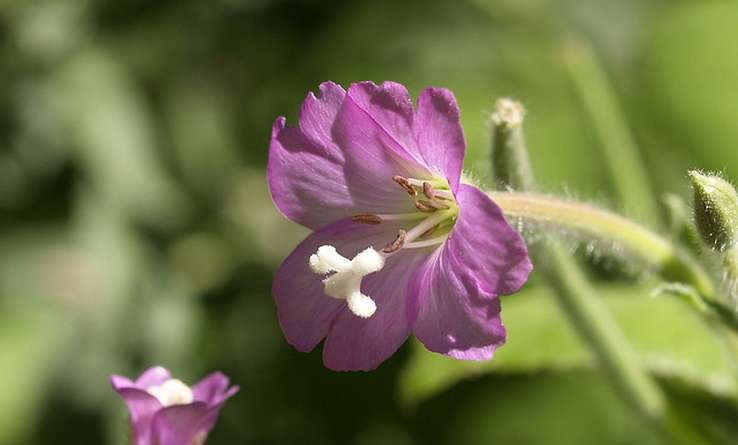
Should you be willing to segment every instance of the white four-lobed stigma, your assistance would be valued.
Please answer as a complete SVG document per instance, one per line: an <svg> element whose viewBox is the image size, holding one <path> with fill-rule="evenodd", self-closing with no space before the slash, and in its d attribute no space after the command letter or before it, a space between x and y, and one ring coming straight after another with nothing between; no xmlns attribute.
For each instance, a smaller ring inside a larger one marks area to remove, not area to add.
<svg viewBox="0 0 738 445"><path fill-rule="evenodd" d="M385 261L383 256L374 249L370 247L357 254L351 261L339 254L333 246L327 245L320 247L315 254L311 255L309 259L309 264L314 273L322 275L331 274L323 280L325 293L333 298L346 300L348 307L353 314L362 318L369 318L376 312L376 305L372 298L361 293L361 282L364 276L382 270Z"/></svg>
<svg viewBox="0 0 738 445"><path fill-rule="evenodd" d="M147 389L147 392L158 399L162 406L166 407L176 405L188 404L192 402L194 398L191 388L178 379L169 379L159 385L152 386Z"/></svg>

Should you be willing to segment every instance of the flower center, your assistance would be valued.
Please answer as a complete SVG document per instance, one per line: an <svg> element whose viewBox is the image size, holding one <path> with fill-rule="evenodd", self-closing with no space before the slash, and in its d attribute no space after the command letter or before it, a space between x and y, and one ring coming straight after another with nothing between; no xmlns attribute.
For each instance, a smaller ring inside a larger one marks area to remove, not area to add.
<svg viewBox="0 0 738 445"><path fill-rule="evenodd" d="M386 258L404 249L429 247L444 243L454 225L459 212L459 207L446 179L424 180L394 176L393 180L408 193L418 212L403 214L358 214L353 217L354 221L369 224L380 224L384 221L395 220L415 221L416 225L399 231L394 240L377 251L371 245L350 260L337 252L336 248L330 245L321 246L309 259L309 264L313 272L327 277L323 279L325 292L329 297L346 300L349 310L354 314L362 318L370 318L377 309L374 299L360 292L363 277L383 269Z"/></svg>
<svg viewBox="0 0 738 445"><path fill-rule="evenodd" d="M158 399L162 406L166 407L174 405L179 405L188 404L192 402L194 398L191 388L178 379L169 379L159 385L152 386L147 389L147 392Z"/></svg>

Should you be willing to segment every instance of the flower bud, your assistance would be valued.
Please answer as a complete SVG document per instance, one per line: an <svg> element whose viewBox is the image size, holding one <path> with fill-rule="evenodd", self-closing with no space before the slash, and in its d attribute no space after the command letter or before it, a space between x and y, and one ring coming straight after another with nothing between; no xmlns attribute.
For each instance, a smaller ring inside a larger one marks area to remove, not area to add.
<svg viewBox="0 0 738 445"><path fill-rule="evenodd" d="M738 235L738 195L734 187L727 181L716 175L703 173L696 171L692 171L688 174L691 178L694 196L694 215L697 228L704 242L714 250L722 252L732 247L736 242Z"/></svg>
<svg viewBox="0 0 738 445"><path fill-rule="evenodd" d="M509 188L520 190L529 190L534 188L533 174L523 133L523 125L525 110L521 103L508 98L502 98L497 101L495 109L491 119L493 124L492 139L492 167L497 189L502 190Z"/></svg>

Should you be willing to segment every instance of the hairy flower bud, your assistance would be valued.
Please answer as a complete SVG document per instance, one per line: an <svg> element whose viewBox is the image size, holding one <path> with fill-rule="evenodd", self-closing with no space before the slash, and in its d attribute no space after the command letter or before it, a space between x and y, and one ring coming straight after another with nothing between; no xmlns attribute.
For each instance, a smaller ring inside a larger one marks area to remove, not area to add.
<svg viewBox="0 0 738 445"><path fill-rule="evenodd" d="M696 225L703 240L714 250L722 252L732 247L736 242L738 235L738 195L735 189L729 182L714 174L706 174L696 171L691 171L689 175L691 179L694 196L694 213Z"/></svg>

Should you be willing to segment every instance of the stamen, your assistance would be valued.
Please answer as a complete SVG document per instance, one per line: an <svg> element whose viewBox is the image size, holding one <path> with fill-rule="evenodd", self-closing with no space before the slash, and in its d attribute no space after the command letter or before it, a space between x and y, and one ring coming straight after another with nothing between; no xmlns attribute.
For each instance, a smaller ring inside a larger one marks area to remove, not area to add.
<svg viewBox="0 0 738 445"><path fill-rule="evenodd" d="M361 293L361 284L364 277L380 270L384 267L386 259L405 248L417 248L433 246L443 243L448 237L447 226L452 225L459 211L448 183L445 179L420 180L396 175L391 178L410 195L418 212L391 214L357 213L350 218L355 222L372 225L382 224L386 221L402 221L402 227L413 225L409 230L398 230L396 237L379 251L370 246L350 260L337 252L336 248L330 245L320 246L308 261L312 271L323 277L324 291L328 297L346 300L347 307L355 315L362 318L371 317L378 308L371 297ZM429 238L441 228L443 235Z"/></svg>
<svg viewBox="0 0 738 445"><path fill-rule="evenodd" d="M441 236L425 240L417 241L405 244L404 248L407 249L428 247L431 246L441 244L447 240L448 235Z"/></svg>
<svg viewBox="0 0 738 445"><path fill-rule="evenodd" d="M435 197L437 199L445 200L449 201L453 201L455 200L454 196L452 192L447 190L440 190L434 189Z"/></svg>
<svg viewBox="0 0 738 445"><path fill-rule="evenodd" d="M441 210L449 209L450 207L448 205L436 200L420 200L417 202L419 202L425 205L436 209Z"/></svg>
<svg viewBox="0 0 738 445"><path fill-rule="evenodd" d="M422 186L424 195L428 198L429 201L422 201L427 204L438 209L448 209L451 207L439 201L442 200L451 200L436 192L436 191L431 184L432 183L425 181Z"/></svg>
<svg viewBox="0 0 738 445"><path fill-rule="evenodd" d="M382 250L383 253L389 254L397 251L401 249L404 245L407 232L404 230L399 230L395 240L385 246Z"/></svg>
<svg viewBox="0 0 738 445"><path fill-rule="evenodd" d="M377 214L376 216L380 218L383 221L412 220L425 218L423 217L425 216L416 212L410 213L386 214Z"/></svg>
<svg viewBox="0 0 738 445"><path fill-rule="evenodd" d="M424 233L433 227L440 224L451 217L455 214L453 210L442 210L428 217L422 222L410 230L406 234L406 243L410 243L419 238Z"/></svg>
<svg viewBox="0 0 738 445"><path fill-rule="evenodd" d="M382 219L379 215L366 213L364 214L358 214L353 216L352 219L353 221L363 223L374 225L382 223Z"/></svg>
<svg viewBox="0 0 738 445"><path fill-rule="evenodd" d="M448 186L447 181L438 179L430 180L422 180L411 178L406 178L408 183L412 186L417 187L421 189L423 188L423 182L427 182L436 187L444 188Z"/></svg>
<svg viewBox="0 0 738 445"><path fill-rule="evenodd" d="M404 190L408 192L409 195L413 197L417 196L417 192L412 186L407 178L397 175L396 175L392 177L393 181L400 185Z"/></svg>
<svg viewBox="0 0 738 445"><path fill-rule="evenodd" d="M419 238L425 238L429 236L435 232L439 227L440 224L436 224L436 225L432 227L425 232L420 235Z"/></svg>
<svg viewBox="0 0 738 445"><path fill-rule="evenodd" d="M416 208L422 212L427 213L432 213L437 211L438 209L434 207L430 206L424 201L415 201L414 204Z"/></svg>
<svg viewBox="0 0 738 445"><path fill-rule="evenodd" d="M431 200L435 198L434 189L430 183L428 182L423 182L423 192L427 198L431 199Z"/></svg>

